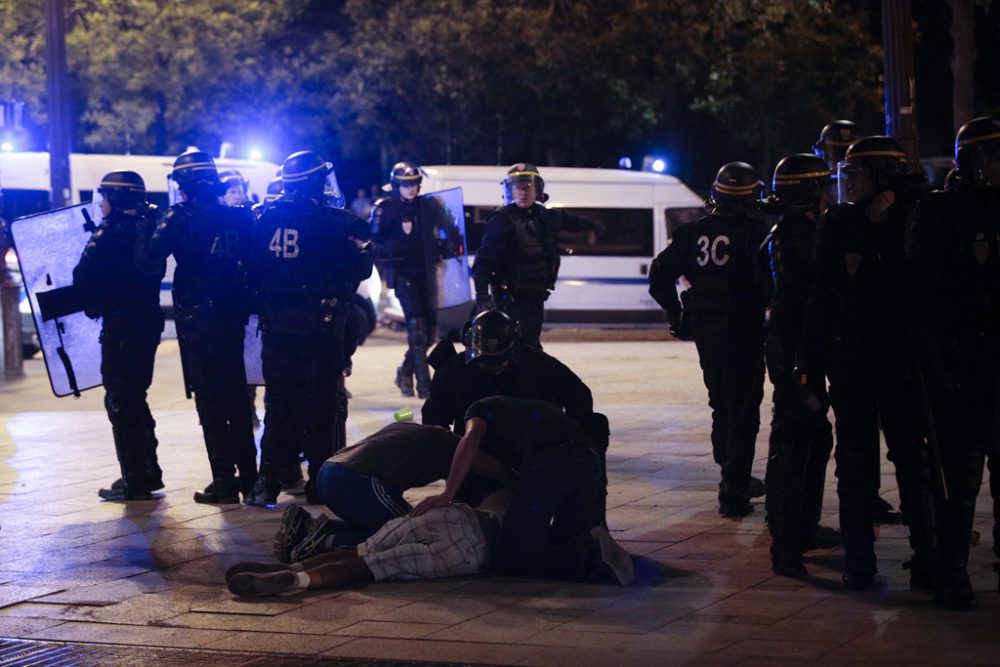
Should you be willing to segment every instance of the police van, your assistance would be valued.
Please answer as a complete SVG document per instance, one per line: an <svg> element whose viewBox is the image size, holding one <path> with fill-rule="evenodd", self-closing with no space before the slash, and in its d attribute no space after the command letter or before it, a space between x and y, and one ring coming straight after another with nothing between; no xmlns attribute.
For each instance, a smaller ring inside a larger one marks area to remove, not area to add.
<svg viewBox="0 0 1000 667"><path fill-rule="evenodd" d="M665 315L648 293L648 271L653 258L666 247L674 229L703 215L703 199L673 176L638 171L555 167L539 167L549 199L545 205L550 208L562 208L598 222L598 231L578 232L561 231L558 237L561 265L555 289L545 305L545 321L549 323L647 323L664 321ZM429 193L458 187L462 188L468 251L472 256L481 244L486 219L495 208L503 204L503 182L507 166L426 166L421 192Z"/></svg>

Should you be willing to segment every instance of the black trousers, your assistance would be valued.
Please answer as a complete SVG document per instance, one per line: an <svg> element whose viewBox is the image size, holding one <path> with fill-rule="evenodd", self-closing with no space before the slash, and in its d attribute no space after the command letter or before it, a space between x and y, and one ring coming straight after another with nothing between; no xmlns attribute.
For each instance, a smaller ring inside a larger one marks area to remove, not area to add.
<svg viewBox="0 0 1000 667"><path fill-rule="evenodd" d="M155 424L147 402L147 392L152 381L156 349L160 341L162 326L160 322L148 323L122 323L113 325L106 323L101 332L101 371L105 391L105 405L112 430L117 455L123 479L130 488L141 491L147 490L163 476L157 461L156 449Z"/></svg>
<svg viewBox="0 0 1000 667"><path fill-rule="evenodd" d="M240 472L241 486L248 487L256 479L256 451L243 355L244 322L241 318L220 313L207 306L184 308L178 306L176 323L186 381L194 393L196 406L203 432L213 479L225 483L231 483L236 469Z"/></svg>
<svg viewBox="0 0 1000 667"><path fill-rule="evenodd" d="M827 466L833 446L832 428L827 417L827 410L811 411L796 394L795 381L790 377L775 378L773 398L774 403L766 475L767 494L766 499L767 522L772 538L772 556L785 555L797 558L805 548L821 517Z"/></svg>
<svg viewBox="0 0 1000 667"><path fill-rule="evenodd" d="M872 497L879 485L879 430L884 434L890 460L894 465L901 503L901 513L910 530L910 542L917 560L928 562L933 561L933 534L927 509L928 487L921 456L923 431L917 377L900 349L889 349L888 345L876 350L863 347L840 344L833 347L829 369L830 397L836 419L837 444L835 454L838 493L840 504L840 521L847 571L873 573L877 571L874 547L874 526Z"/></svg>
<svg viewBox="0 0 1000 667"><path fill-rule="evenodd" d="M513 302L509 307L508 315L520 324L524 345L542 349L540 338L544 315L544 298L521 296L515 296Z"/></svg>
<svg viewBox="0 0 1000 667"><path fill-rule="evenodd" d="M492 557L493 567L500 574L578 579L587 577L593 545L589 530L595 525L593 509L595 498L599 491L600 465L596 452L568 443L536 451L520 470L520 476L512 488L513 497L505 515L500 539Z"/></svg>
<svg viewBox="0 0 1000 667"><path fill-rule="evenodd" d="M261 456L261 474L271 484L276 484L278 471L290 452L304 451L311 483L322 465L335 450L336 432L345 416L339 395L344 369L343 339L329 327L318 327L312 331L294 331L270 328L263 333L263 372L268 400Z"/></svg>
<svg viewBox="0 0 1000 667"><path fill-rule="evenodd" d="M712 415L711 439L714 459L720 466L724 493L736 498L745 493L749 480L760 423L760 405L763 397L764 368L762 323L755 318L722 314L695 313L693 317L696 344Z"/></svg>

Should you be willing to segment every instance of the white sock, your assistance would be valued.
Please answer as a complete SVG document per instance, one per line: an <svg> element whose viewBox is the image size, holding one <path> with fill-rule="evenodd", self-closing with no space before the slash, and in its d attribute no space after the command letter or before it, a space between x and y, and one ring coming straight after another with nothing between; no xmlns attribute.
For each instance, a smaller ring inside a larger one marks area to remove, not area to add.
<svg viewBox="0 0 1000 667"><path fill-rule="evenodd" d="M310 577L306 572L302 571L295 574L297 579L296 586L297 589L308 589L310 582Z"/></svg>

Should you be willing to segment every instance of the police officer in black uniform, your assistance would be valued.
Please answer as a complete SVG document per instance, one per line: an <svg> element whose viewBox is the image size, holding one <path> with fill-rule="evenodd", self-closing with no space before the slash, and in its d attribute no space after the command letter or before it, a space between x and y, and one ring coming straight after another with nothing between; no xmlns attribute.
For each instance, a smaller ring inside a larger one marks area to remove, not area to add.
<svg viewBox="0 0 1000 667"><path fill-rule="evenodd" d="M592 391L571 369L540 349L523 344L519 325L500 310L488 310L477 315L466 326L463 337L465 348L464 354L458 354L448 340L442 341L431 355L435 368L430 394L422 409L422 423L452 429L459 435L464 434L466 409L477 400L496 395L545 401L556 405L583 428L595 445L601 462L601 489L594 512L598 522L603 523L607 481L604 462L609 443L609 424L605 415L594 412Z"/></svg>
<svg viewBox="0 0 1000 667"><path fill-rule="evenodd" d="M979 117L962 126L956 137L956 161L960 176L951 191L932 192L922 199L914 213L906 240L913 300L911 323L914 343L936 428L948 499L938 496L939 573L935 583L936 602L950 609L975 609L977 602L971 587L967 567L975 504L982 478L984 453L990 456L995 523L1000 495L1000 466L995 466L998 443L989 441L997 432L1000 409L997 400L1000 375L1000 168L1000 118ZM996 552L997 528L994 523L994 548Z"/></svg>
<svg viewBox="0 0 1000 667"><path fill-rule="evenodd" d="M509 315L520 324L525 345L539 348L545 301L555 286L560 260L556 238L556 224L551 214L542 204L547 200L542 179L536 166L529 163L517 163L510 168L503 183L506 205L494 211L486 221L482 244L477 254L473 272L478 310L482 311L496 306L505 307ZM511 298L509 304L495 303L504 287ZM490 297L491 286L496 296Z"/></svg>
<svg viewBox="0 0 1000 667"><path fill-rule="evenodd" d="M390 171L390 195L375 202L371 212L371 234L377 245L379 269L385 275L387 287L394 289L403 309L407 330L407 348L402 365L397 368L395 383L403 396L414 397L414 376L416 380L416 394L422 399L428 398L430 387L430 373L426 359L428 347L434 340L437 322L437 312L433 302L429 274L433 258L430 257L428 221L422 214L422 202L418 196L423 175L419 165L412 162L398 162Z"/></svg>
<svg viewBox="0 0 1000 667"><path fill-rule="evenodd" d="M830 187L829 198L829 204L836 203L838 198L836 178L838 165L844 158L848 147L862 137L857 124L849 120L837 120L829 123L822 128L819 138L813 145L813 152L825 161L833 177ZM880 495L877 486L872 497L875 524L895 524L900 522L899 513L884 499Z"/></svg>
<svg viewBox="0 0 1000 667"><path fill-rule="evenodd" d="M250 271L260 297L263 332L263 369L268 403L262 445L260 476L249 501L254 505L274 506L280 487L278 475L287 453L303 450L310 469L306 491L311 500L315 500L314 479L320 467L333 452L336 435L345 416L338 395L345 366L344 326L356 284L371 275L372 259L367 247L363 251L347 236L356 216L324 204L324 186L334 167L312 151L300 151L289 156L282 165L282 178L285 194L267 207L253 229Z"/></svg>
<svg viewBox="0 0 1000 667"><path fill-rule="evenodd" d="M181 201L172 205L153 235L150 244L153 255L163 258L172 253L176 261L173 288L174 311L186 386L193 393L203 432L213 480L204 490L195 493L195 502L219 504L239 503L239 491L246 495L256 480L256 454L243 355L244 330L248 316L249 301L245 283L244 259L252 220L248 209L223 206L219 199L225 191L212 157L202 151L189 151L176 158L171 177L180 194Z"/></svg>
<svg viewBox="0 0 1000 667"><path fill-rule="evenodd" d="M829 379L829 393L836 419L837 445L835 455L840 505L840 523L846 560L843 582L848 589L868 589L874 584L876 571L872 498L879 481L879 428L883 433L896 473L903 517L909 526L914 557L910 563L912 588L928 587L933 579L934 537L928 523L926 482L921 464L922 436L915 370L908 351L905 324L906 271L903 236L917 190L907 185L905 153L894 139L874 135L852 143L839 167L838 185L843 203L829 208L820 220L817 236L814 288L808 305L800 357L800 383L821 395L824 375Z"/></svg>
<svg viewBox="0 0 1000 667"><path fill-rule="evenodd" d="M763 495L762 484L750 475L759 425L759 410L763 395L763 322L768 290L766 276L760 265L759 251L770 227L760 207L761 186L753 167L741 161L725 164L716 176L706 208L708 215L675 231L671 244L654 260L650 274L650 293L664 307L674 330L679 330L684 311L690 319L712 411L712 444L714 458L721 468L719 499L722 516L741 517L753 512L749 497ZM673 285L683 275L691 286L683 308Z"/></svg>
<svg viewBox="0 0 1000 667"><path fill-rule="evenodd" d="M817 538L822 537L822 546L837 546L833 529L819 530L827 465L833 446L832 429L827 417L826 395L812 396L800 393L793 371L800 339L806 303L813 284L813 248L818 217L829 205L829 186L832 178L826 163L816 155L801 153L784 157L775 168L770 204L780 216L767 241L773 287L769 316L766 327L765 357L768 373L774 386L773 411L766 478L767 496L766 502L767 522L773 541L771 549L772 567L776 575L801 576L807 574L801 556L805 550L818 545Z"/></svg>
<svg viewBox="0 0 1000 667"><path fill-rule="evenodd" d="M102 318L101 345L101 373L106 392L105 402L122 476L108 488L101 488L98 493L105 500L122 501L150 499L152 491L163 488L162 472L157 462L155 424L145 397L152 380L155 354L164 325L164 317L159 304L160 283L165 271L165 261L151 259L148 252L150 237L156 224L157 210L145 200L145 185L139 174L129 171L115 171L104 176L98 189L102 221L94 232L73 272L74 284L83 301L85 313L92 318Z"/></svg>

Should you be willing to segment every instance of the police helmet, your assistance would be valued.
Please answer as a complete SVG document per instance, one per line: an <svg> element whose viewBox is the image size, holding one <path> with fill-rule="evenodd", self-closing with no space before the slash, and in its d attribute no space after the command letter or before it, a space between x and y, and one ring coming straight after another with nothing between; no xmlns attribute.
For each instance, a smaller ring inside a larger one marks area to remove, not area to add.
<svg viewBox="0 0 1000 667"><path fill-rule="evenodd" d="M956 135L955 146L955 163L963 176L967 175L976 183L981 185L985 184L984 180L983 163L985 159L995 162L1000 161L1000 117L984 117L976 117L961 127Z"/></svg>
<svg viewBox="0 0 1000 667"><path fill-rule="evenodd" d="M300 151L287 156L280 171L284 190L289 193L297 192L322 196L328 174L333 173L333 165L325 160L318 154L312 151Z"/></svg>
<svg viewBox="0 0 1000 667"><path fill-rule="evenodd" d="M860 138L857 124L849 120L836 120L824 126L816 143L813 144L813 150L818 157L823 158L831 170L842 160L847 149L852 143Z"/></svg>
<svg viewBox="0 0 1000 667"><path fill-rule="evenodd" d="M144 181L139 174L133 171L113 171L103 177L97 189L97 193L110 204L112 208L125 210L138 208L141 204L145 202L146 192Z"/></svg>
<svg viewBox="0 0 1000 667"><path fill-rule="evenodd" d="M175 160L170 177L180 189L190 194L209 194L217 196L223 195L227 187L220 180L214 160L208 153L197 150L191 150L182 154Z"/></svg>
<svg viewBox="0 0 1000 667"><path fill-rule="evenodd" d="M710 189L709 206L711 214L729 215L742 213L759 205L763 189L754 167L744 162L730 162L721 167Z"/></svg>
<svg viewBox="0 0 1000 667"><path fill-rule="evenodd" d="M832 183L832 177L826 162L819 156L807 153L799 153L784 157L777 164L773 175L772 190L777 199L787 204L812 206L817 203L821 194Z"/></svg>
<svg viewBox="0 0 1000 667"><path fill-rule="evenodd" d="M906 174L908 160L904 150L896 140L888 136L876 135L860 139L849 146L845 155L845 159L838 164L838 178L839 202L850 201L856 203L865 203L878 193L895 188ZM848 192L850 188L845 179L864 170L868 170L872 188L868 196L859 200Z"/></svg>
<svg viewBox="0 0 1000 667"><path fill-rule="evenodd" d="M269 181L264 199L267 202L277 199L282 193L283 185L281 176L277 176L270 181Z"/></svg>
<svg viewBox="0 0 1000 667"><path fill-rule="evenodd" d="M487 368L509 359L514 350L519 346L521 339L521 331L519 325L506 314L498 310L487 310L478 314L467 324L463 333L463 339L466 349L465 353L466 363L470 363L477 359Z"/></svg>
<svg viewBox="0 0 1000 667"><path fill-rule="evenodd" d="M389 177L391 189L397 190L401 185L415 185L419 187L421 185L424 173L420 165L414 162L402 161L397 163L391 168Z"/></svg>
<svg viewBox="0 0 1000 667"><path fill-rule="evenodd" d="M536 201L543 202L547 201L549 197L544 191L544 182L537 167L530 163L523 162L515 164L508 169L505 178L502 182L504 195L504 203L509 204L514 203L513 192L514 183L528 181L534 182L536 197Z"/></svg>

